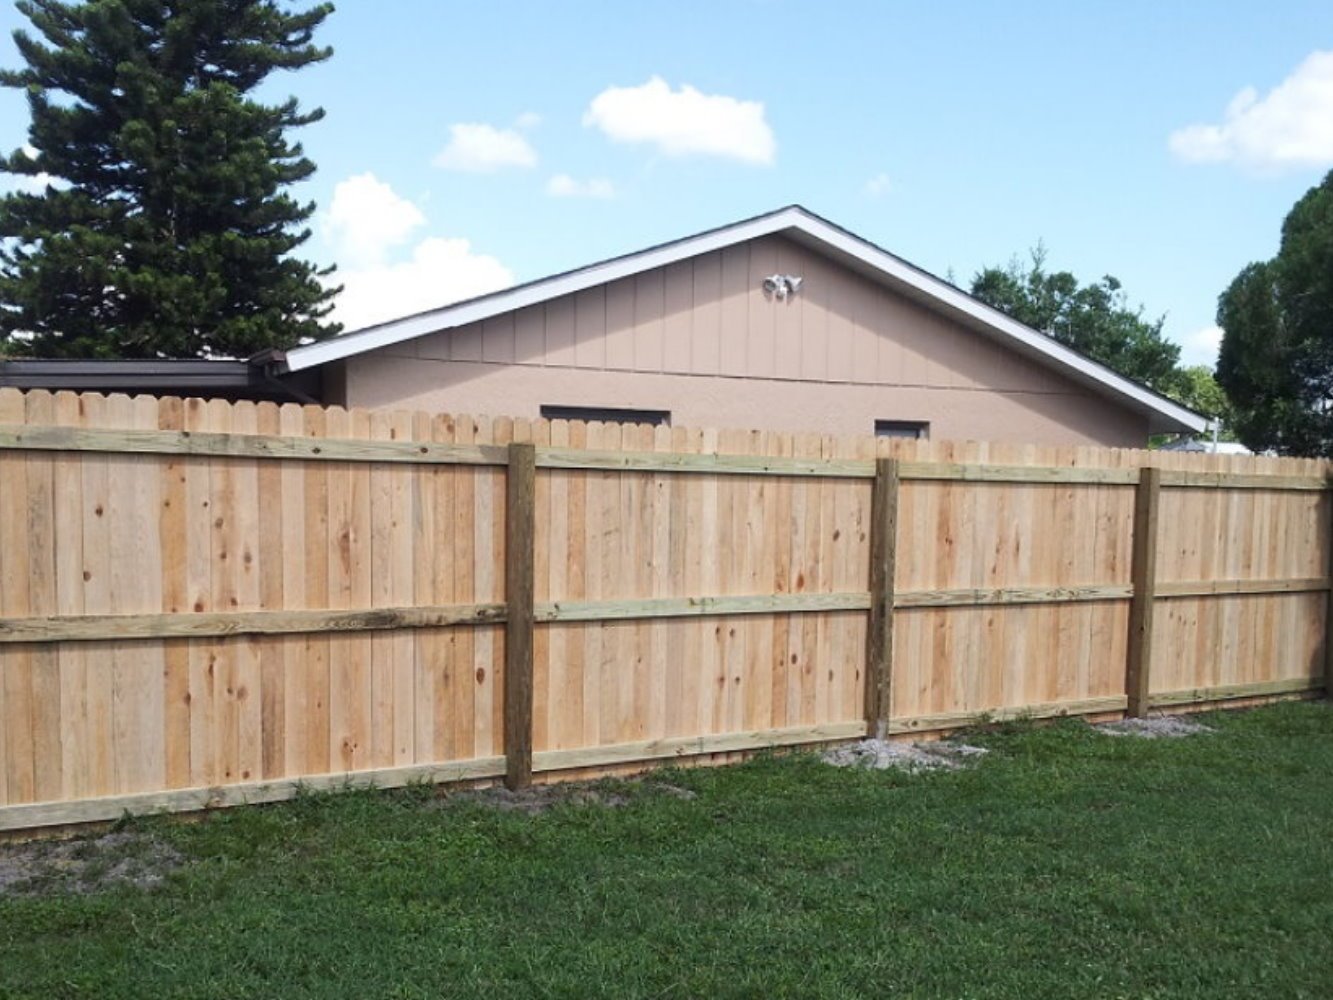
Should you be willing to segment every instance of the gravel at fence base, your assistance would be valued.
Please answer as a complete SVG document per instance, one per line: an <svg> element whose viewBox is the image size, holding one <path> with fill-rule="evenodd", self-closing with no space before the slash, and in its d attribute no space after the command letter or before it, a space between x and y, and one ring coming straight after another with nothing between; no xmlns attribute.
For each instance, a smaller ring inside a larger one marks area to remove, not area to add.
<svg viewBox="0 0 1333 1000"><path fill-rule="evenodd" d="M932 770L956 770L969 764L976 758L989 752L983 748L951 741L911 743L872 739L867 739L854 744L834 748L822 754L822 760L830 765L842 767L860 767L872 769L900 769L913 773Z"/></svg>
<svg viewBox="0 0 1333 1000"><path fill-rule="evenodd" d="M119 886L131 886L141 889L152 889L162 884L169 873L184 864L184 858L173 848L151 837L132 832L114 832L101 836L0 847L0 895L88 894Z"/></svg>
<svg viewBox="0 0 1333 1000"><path fill-rule="evenodd" d="M1195 720L1186 716L1155 716L1147 718L1132 718L1095 727L1098 731L1111 736L1131 736L1148 739L1169 738L1180 738L1213 732L1210 728Z"/></svg>

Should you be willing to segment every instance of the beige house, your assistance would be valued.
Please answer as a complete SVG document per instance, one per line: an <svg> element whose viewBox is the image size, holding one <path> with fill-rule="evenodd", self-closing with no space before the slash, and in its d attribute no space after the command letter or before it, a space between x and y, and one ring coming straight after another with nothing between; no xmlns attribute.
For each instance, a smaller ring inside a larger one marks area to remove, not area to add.
<svg viewBox="0 0 1333 1000"><path fill-rule="evenodd" d="M320 372L325 403L515 416L637 420L699 426L821 431L849 436L871 433L1060 444L1143 446L1150 433L1201 431L1204 418L986 306L953 286L797 206L598 264L292 350L278 360L278 375Z"/></svg>

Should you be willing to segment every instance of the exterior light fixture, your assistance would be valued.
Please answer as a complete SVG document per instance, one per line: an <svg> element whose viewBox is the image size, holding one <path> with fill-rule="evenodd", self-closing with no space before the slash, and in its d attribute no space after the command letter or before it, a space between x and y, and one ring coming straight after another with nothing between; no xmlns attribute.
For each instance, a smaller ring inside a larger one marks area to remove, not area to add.
<svg viewBox="0 0 1333 1000"><path fill-rule="evenodd" d="M763 280L763 289L768 294L779 300L785 301L789 295L795 295L799 290L803 281L802 277L793 275L774 274L767 277Z"/></svg>

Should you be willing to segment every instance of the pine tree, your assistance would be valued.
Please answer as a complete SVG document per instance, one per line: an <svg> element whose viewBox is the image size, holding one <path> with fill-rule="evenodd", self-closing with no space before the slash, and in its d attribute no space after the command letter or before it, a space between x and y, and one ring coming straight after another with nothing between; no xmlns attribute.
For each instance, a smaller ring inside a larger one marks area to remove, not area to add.
<svg viewBox="0 0 1333 1000"><path fill-rule="evenodd" d="M315 207L297 201L285 190L316 170L287 132L322 119L323 109L301 110L295 98L269 106L250 96L275 69L295 69L330 58L331 50L311 44L314 32L334 8L327 2L293 14L273 0L21 0L17 5L41 38L20 29L14 36L26 68L0 72L0 84L25 90L31 113L28 147L0 159L0 170L50 181L39 191L18 191L0 199L0 336L25 353L43 357L241 357L338 332L326 321L335 292L320 281L330 273L292 255L310 234L305 224Z"/></svg>

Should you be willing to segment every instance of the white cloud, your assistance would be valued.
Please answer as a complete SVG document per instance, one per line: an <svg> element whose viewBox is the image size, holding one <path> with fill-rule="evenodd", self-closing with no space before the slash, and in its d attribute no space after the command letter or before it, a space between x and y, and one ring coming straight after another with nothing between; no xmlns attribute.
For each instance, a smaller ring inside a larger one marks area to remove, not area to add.
<svg viewBox="0 0 1333 1000"><path fill-rule="evenodd" d="M515 127L521 130L525 130L533 128L540 124L541 120L541 116L534 112L529 111L519 115L515 122Z"/></svg>
<svg viewBox="0 0 1333 1000"><path fill-rule="evenodd" d="M892 184L888 174L880 172L868 180L864 186L864 193L871 198L880 198L892 191Z"/></svg>
<svg viewBox="0 0 1333 1000"><path fill-rule="evenodd" d="M1222 124L1194 124L1171 133L1168 148L1179 159L1193 163L1233 161L1261 169L1292 167L1318 167L1333 164L1333 51L1311 53L1288 77L1261 99L1254 87L1246 87L1235 96L1225 110Z"/></svg>
<svg viewBox="0 0 1333 1000"><path fill-rule="evenodd" d="M500 129L483 123L460 123L450 126L450 142L433 160L436 166L463 172L488 173L509 167L530 168L537 164L536 152L525 137L515 129Z"/></svg>
<svg viewBox="0 0 1333 1000"><path fill-rule="evenodd" d="M1190 333L1182 339L1182 363L1189 365L1205 364L1210 367L1215 366L1224 330L1218 326L1211 325Z"/></svg>
<svg viewBox="0 0 1333 1000"><path fill-rule="evenodd" d="M324 237L332 246L339 262L352 266L367 266L381 262L390 250L407 242L412 232L425 223L425 217L412 202L396 194L389 185L380 181L371 172L347 178L336 185L329 209L322 215L321 224Z"/></svg>
<svg viewBox="0 0 1333 1000"><path fill-rule="evenodd" d="M508 287L514 280L511 272L494 257L475 253L467 239L430 237L415 245L410 260L336 271L329 281L345 286L336 302L333 318L350 331Z"/></svg>
<svg viewBox="0 0 1333 1000"><path fill-rule="evenodd" d="M590 178L584 181L580 181L566 174L557 174L550 178L546 187L547 193L554 197L562 197L604 199L613 199L616 194L613 183L607 178Z"/></svg>
<svg viewBox="0 0 1333 1000"><path fill-rule="evenodd" d="M347 178L336 186L330 207L321 220L321 233L339 267L327 283L344 287L335 304L333 318L350 331L507 287L513 283L513 274L494 257L475 252L467 239L430 236L416 242L404 260L402 249L428 221L417 205L395 193L391 187L368 173Z"/></svg>
<svg viewBox="0 0 1333 1000"><path fill-rule="evenodd" d="M661 78L656 76L638 87L610 87L596 96L583 116L583 125L597 128L617 143L651 143L668 156L711 155L758 165L771 165L775 159L776 144L773 132L766 121L763 103L719 95L708 95L686 84L675 91Z"/></svg>

